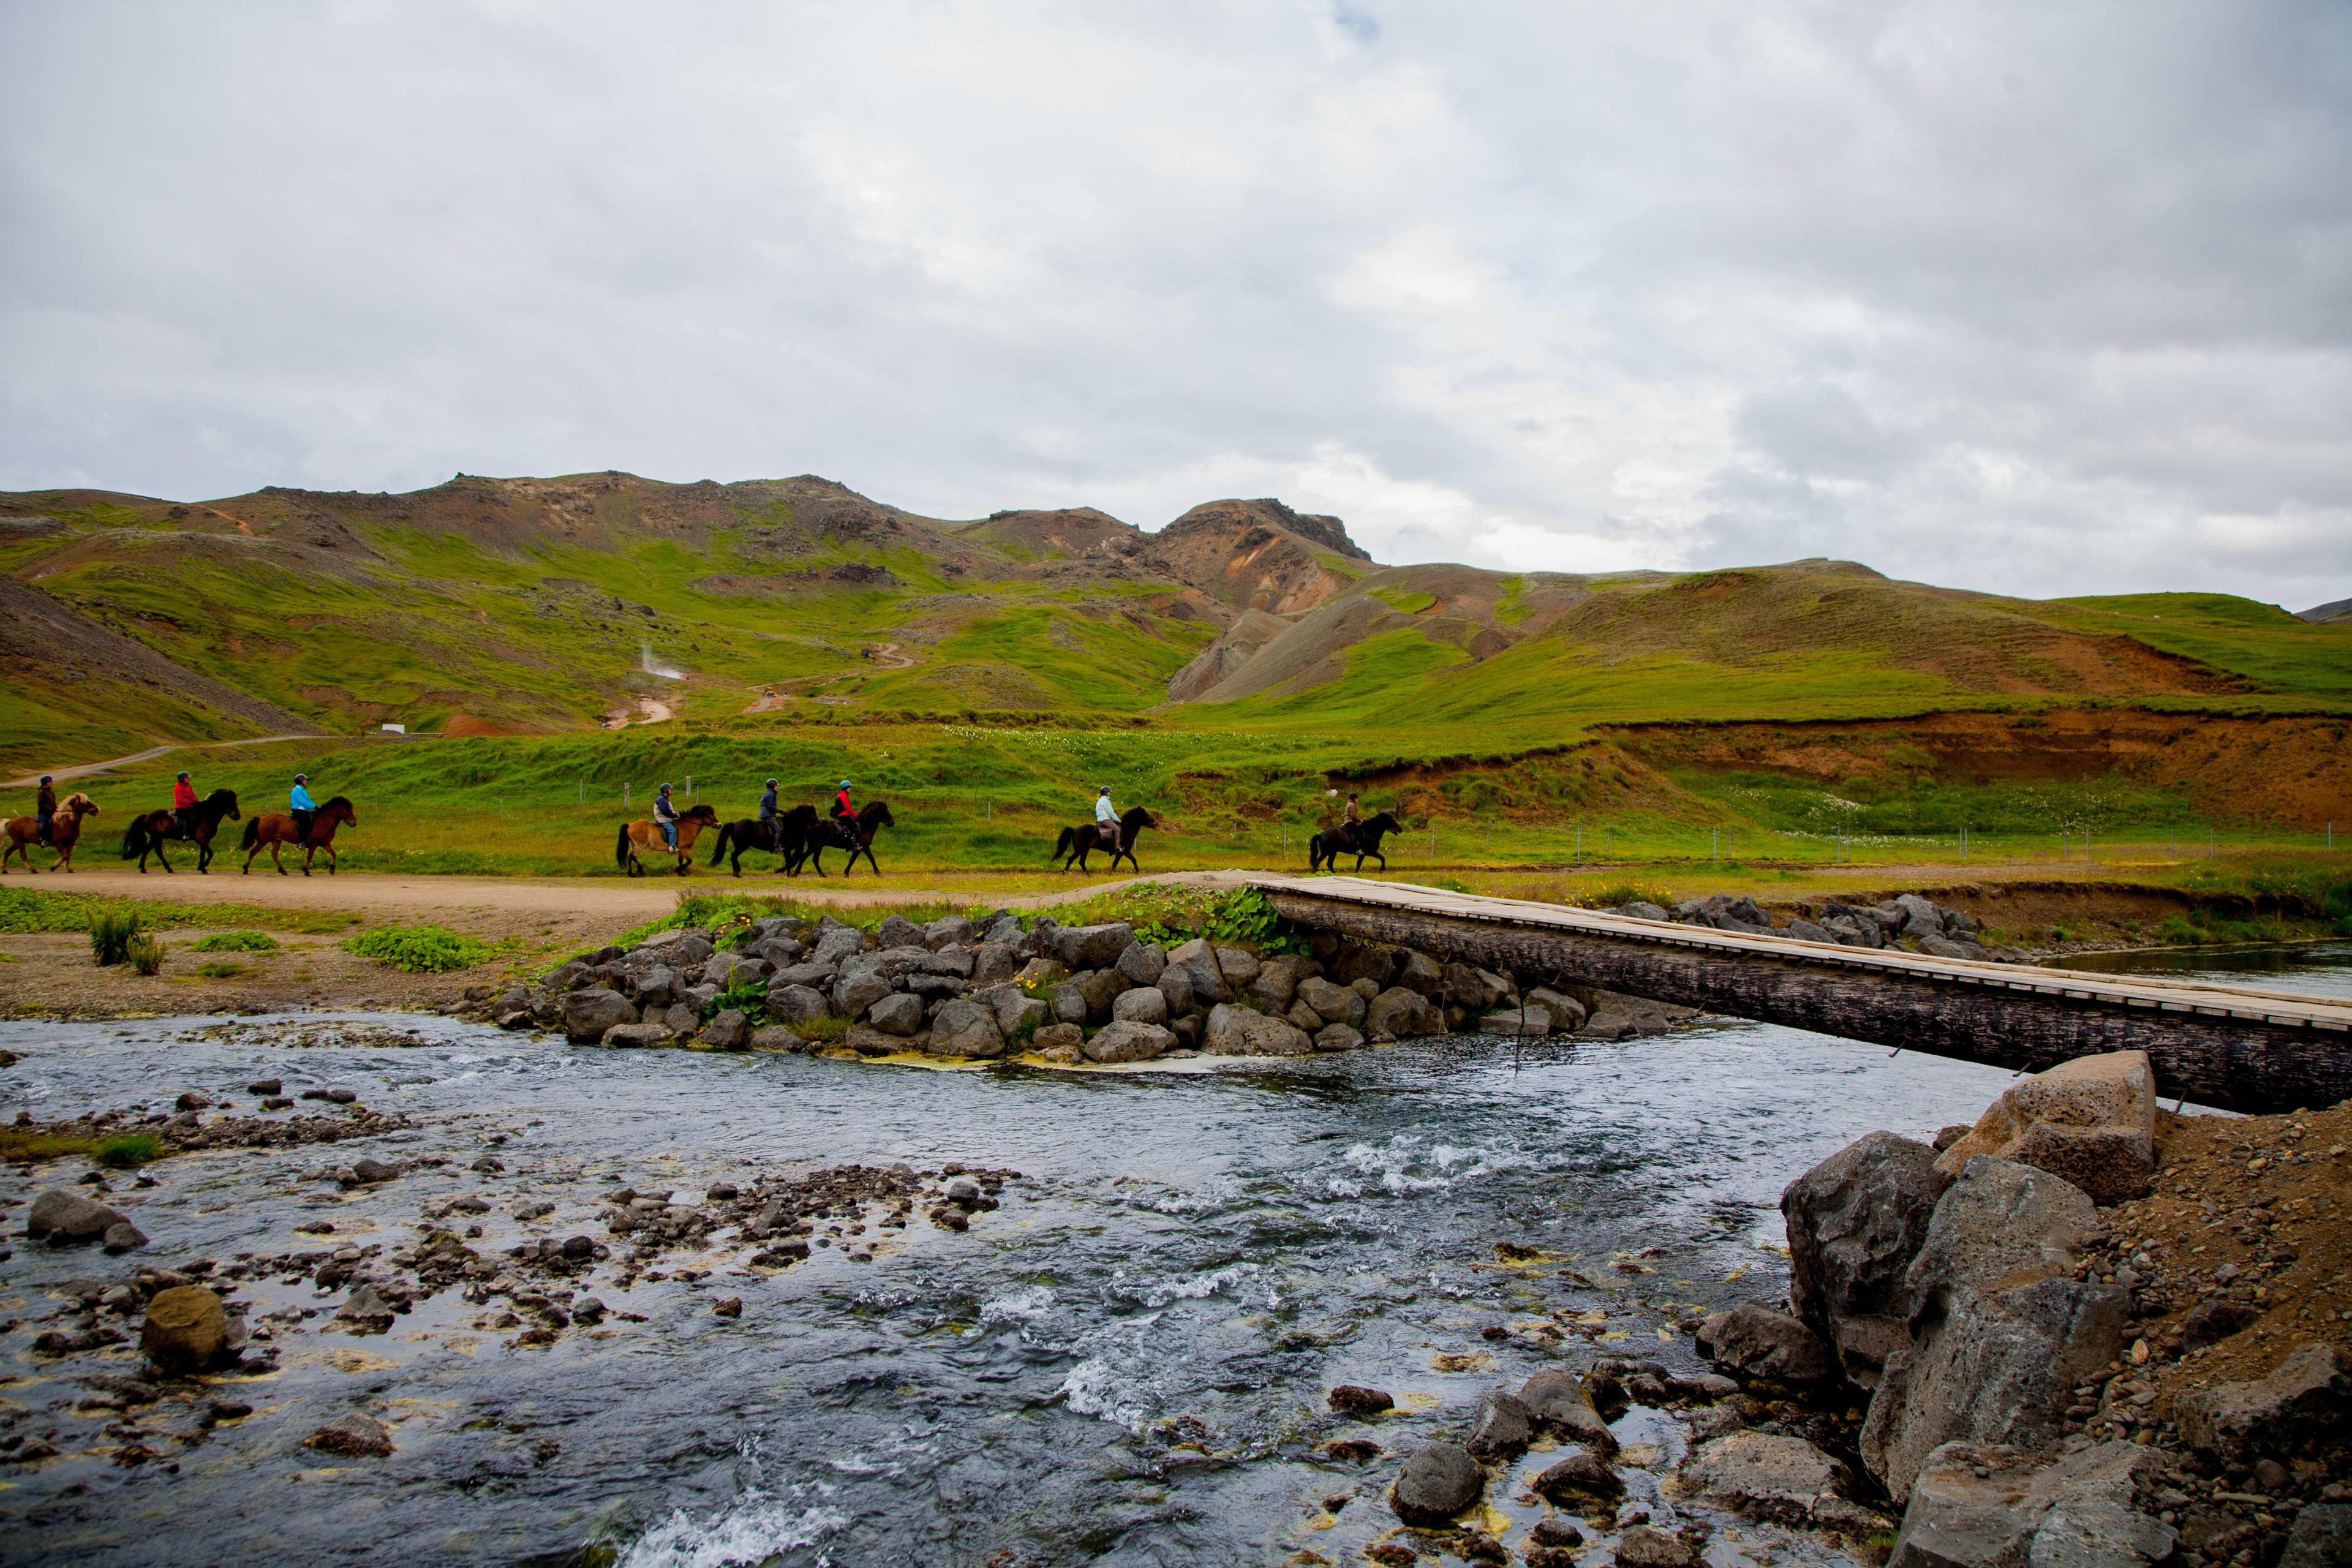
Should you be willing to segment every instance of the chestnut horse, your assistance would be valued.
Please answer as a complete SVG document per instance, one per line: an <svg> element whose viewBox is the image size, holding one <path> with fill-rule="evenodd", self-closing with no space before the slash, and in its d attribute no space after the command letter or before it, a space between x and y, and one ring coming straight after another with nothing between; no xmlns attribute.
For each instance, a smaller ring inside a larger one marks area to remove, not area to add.
<svg viewBox="0 0 2352 1568"><path fill-rule="evenodd" d="M240 847L247 852L243 871L249 875L252 861L264 847L269 849L279 875L287 874L279 858L282 846L294 845L305 849L302 870L309 877L313 858L320 847L329 852L331 876L337 870L338 856L332 842L338 825L356 827L355 809L346 796L334 795L315 809L307 840L301 835L295 818L289 813L267 812L247 822Z"/></svg>
<svg viewBox="0 0 2352 1568"><path fill-rule="evenodd" d="M82 816L99 814L100 808L85 795L78 792L70 795L52 816L50 848L58 855L51 870L63 869L70 873L73 847L78 840ZM6 860L12 856L22 855L27 875L35 871L30 860L30 850L38 844L37 819L28 816L7 819L0 827L7 841L0 850L0 874L5 874Z"/></svg>
<svg viewBox="0 0 2352 1568"><path fill-rule="evenodd" d="M198 871L206 873L213 855L212 844L222 818L239 819L241 816L235 792L225 788L215 790L193 810L195 818L193 832L183 836L175 811L155 810L133 817L128 825L121 858L138 858L140 873L145 874L147 855L153 853L168 873L173 869L162 849L164 839L185 838L198 845Z"/></svg>
<svg viewBox="0 0 2352 1568"><path fill-rule="evenodd" d="M671 853L658 826L650 819L640 819L621 825L615 847L616 864L632 877L646 874L641 856L654 852ZM688 808L678 816L678 847L676 852L677 875L686 876L691 865L691 848L702 827L718 826L719 818L716 809L706 804Z"/></svg>

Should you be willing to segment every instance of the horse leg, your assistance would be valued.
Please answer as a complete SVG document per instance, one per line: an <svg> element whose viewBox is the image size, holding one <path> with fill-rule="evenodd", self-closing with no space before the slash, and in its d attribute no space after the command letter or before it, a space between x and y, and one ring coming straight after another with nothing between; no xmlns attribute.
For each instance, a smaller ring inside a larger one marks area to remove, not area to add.
<svg viewBox="0 0 2352 1568"><path fill-rule="evenodd" d="M330 876L335 875L339 865L339 853L331 842L326 847L330 856Z"/></svg>
<svg viewBox="0 0 2352 1568"><path fill-rule="evenodd" d="M306 844L304 859L302 865L303 874L307 877L311 876L311 866L316 851L316 846Z"/></svg>
<svg viewBox="0 0 2352 1568"><path fill-rule="evenodd" d="M270 846L273 862L278 873L282 876L287 874L282 863L282 846L278 841L273 840Z"/></svg>

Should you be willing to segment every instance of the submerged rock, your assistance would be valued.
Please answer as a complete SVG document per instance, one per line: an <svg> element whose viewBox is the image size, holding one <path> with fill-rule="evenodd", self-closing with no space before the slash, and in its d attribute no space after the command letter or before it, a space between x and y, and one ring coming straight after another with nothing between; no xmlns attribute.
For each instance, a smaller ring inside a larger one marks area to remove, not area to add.
<svg viewBox="0 0 2352 1568"><path fill-rule="evenodd" d="M203 1371L220 1358L227 1343L227 1322L221 1298L210 1289L196 1285L181 1285L160 1291L148 1302L140 1339L140 1350L157 1367L169 1373L186 1373Z"/></svg>
<svg viewBox="0 0 2352 1568"><path fill-rule="evenodd" d="M1429 1442L1415 1451L1407 1460L1391 1491L1391 1507L1399 1519L1408 1525L1433 1527L1443 1525L1477 1500L1484 1489L1484 1474L1466 1449L1447 1442Z"/></svg>
<svg viewBox="0 0 2352 1568"><path fill-rule="evenodd" d="M1394 1399L1387 1392L1361 1385L1341 1384L1332 1388L1328 1396L1328 1405L1335 1411L1361 1417L1382 1413L1394 1408Z"/></svg>
<svg viewBox="0 0 2352 1568"><path fill-rule="evenodd" d="M26 1220L27 1233L32 1238L57 1241L82 1241L101 1238L112 1226L129 1224L125 1216L114 1208L61 1188L55 1188L41 1193L29 1206Z"/></svg>
<svg viewBox="0 0 2352 1568"><path fill-rule="evenodd" d="M320 1426L305 1441L305 1447L342 1457L386 1457L394 1451L392 1429L381 1421L354 1411Z"/></svg>

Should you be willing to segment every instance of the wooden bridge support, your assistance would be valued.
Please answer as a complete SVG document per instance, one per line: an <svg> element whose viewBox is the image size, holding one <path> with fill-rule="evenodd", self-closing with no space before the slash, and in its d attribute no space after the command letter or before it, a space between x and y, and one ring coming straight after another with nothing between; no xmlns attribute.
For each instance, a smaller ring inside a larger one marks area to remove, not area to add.
<svg viewBox="0 0 2352 1568"><path fill-rule="evenodd" d="M2130 994L2162 992L2162 984L2105 985L2096 974L1973 963L1942 964L1934 972L1868 961L1883 955L1704 931L1680 942L1652 923L1584 915L1580 923L1647 928L1621 931L1472 917L1328 896L1271 882L1258 884L1286 920L1366 941L1394 943L1516 976L1521 984L1591 985L1666 1003L2012 1069L2038 1071L2078 1056L2136 1049L2147 1052L2161 1095L2257 1115L2329 1106L2352 1096L2352 1033L2281 998L2250 991L2237 1006L2228 987L2180 986L2179 1003Z"/></svg>

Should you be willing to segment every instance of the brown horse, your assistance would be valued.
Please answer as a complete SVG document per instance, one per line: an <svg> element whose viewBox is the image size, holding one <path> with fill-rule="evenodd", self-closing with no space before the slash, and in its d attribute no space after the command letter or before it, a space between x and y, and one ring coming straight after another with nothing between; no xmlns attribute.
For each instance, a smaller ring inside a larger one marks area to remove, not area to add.
<svg viewBox="0 0 2352 1568"><path fill-rule="evenodd" d="M140 873L145 874L147 855L153 854L168 873L173 869L163 852L163 840L184 838L198 845L198 871L206 873L213 855L212 844L222 818L239 819L241 815L235 792L221 787L192 809L194 819L193 830L184 835L175 811L155 810L131 818L121 854L123 859L138 858Z"/></svg>
<svg viewBox="0 0 2352 1568"><path fill-rule="evenodd" d="M82 816L99 815L100 808L85 795L78 792L71 795L52 816L50 848L58 855L51 870L63 869L70 873L73 847L78 840ZM0 825L0 833L5 833L6 843L0 850L0 874L5 874L9 857L22 855L27 874L35 873L29 852L38 842L38 825L35 816L12 817Z"/></svg>
<svg viewBox="0 0 2352 1568"><path fill-rule="evenodd" d="M357 827L354 809L346 796L335 795L315 809L307 840L301 834L295 818L288 813L266 813L247 822L240 847L247 852L243 870L248 875L252 861L264 847L268 848L279 875L287 874L279 858L282 846L292 845L304 848L303 873L310 876L312 858L320 847L329 853L331 876L337 870L338 856L332 842L338 825Z"/></svg>
<svg viewBox="0 0 2352 1568"><path fill-rule="evenodd" d="M655 852L671 853L657 825L649 818L622 824L616 843L616 864L630 876L643 876L646 870L640 856ZM708 804L696 805L681 813L678 818L678 846L676 852L677 874L682 877L689 872L692 847L701 828L719 825L719 814Z"/></svg>

